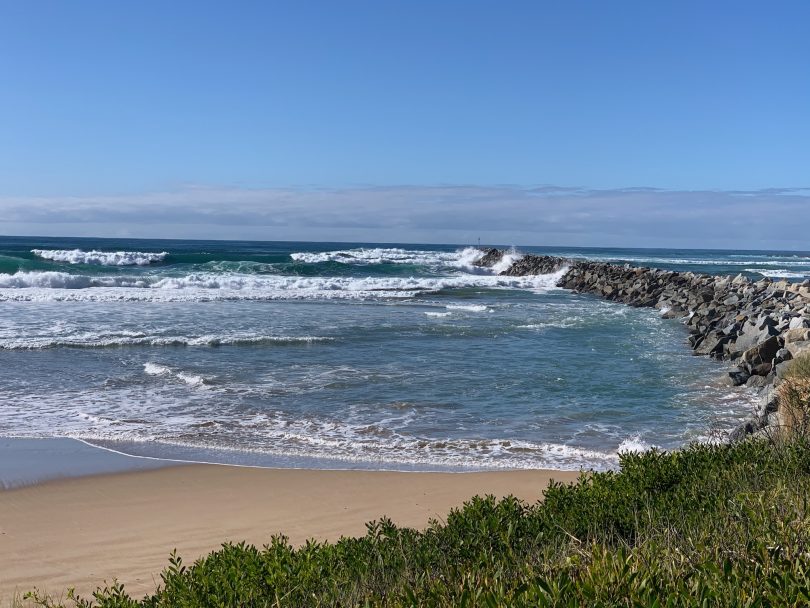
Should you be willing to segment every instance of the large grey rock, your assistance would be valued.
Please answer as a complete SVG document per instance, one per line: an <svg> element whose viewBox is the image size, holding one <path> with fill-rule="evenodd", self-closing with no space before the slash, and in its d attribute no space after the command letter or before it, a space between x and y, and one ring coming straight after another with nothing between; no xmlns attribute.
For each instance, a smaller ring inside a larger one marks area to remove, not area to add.
<svg viewBox="0 0 810 608"><path fill-rule="evenodd" d="M788 328L790 330L801 329L810 327L810 320L803 317L794 317L790 322Z"/></svg>
<svg viewBox="0 0 810 608"><path fill-rule="evenodd" d="M771 371L772 369L772 362L764 362L752 366L750 371L751 375L766 377Z"/></svg>
<svg viewBox="0 0 810 608"><path fill-rule="evenodd" d="M782 346L777 336L772 336L763 342L745 351L742 356L743 361L754 366L765 363L770 363Z"/></svg>
<svg viewBox="0 0 810 608"><path fill-rule="evenodd" d="M793 342L792 343L786 344L786 348L791 354L793 358L801 357L806 355L810 355L810 340L805 341Z"/></svg>
<svg viewBox="0 0 810 608"><path fill-rule="evenodd" d="M757 417L741 424L731 432L728 438L730 442L735 442L740 441L762 429L767 425L767 417Z"/></svg>
<svg viewBox="0 0 810 608"><path fill-rule="evenodd" d="M798 328L793 328L795 329L790 329L783 334L783 337L786 344L794 342L806 341L810 340L810 329Z"/></svg>
<svg viewBox="0 0 810 608"><path fill-rule="evenodd" d="M784 378L786 373L790 368L794 361L785 361L775 366L775 372L776 376L780 381Z"/></svg>
<svg viewBox="0 0 810 608"><path fill-rule="evenodd" d="M473 265L483 267L492 267L501 260L505 252L505 251L494 248L490 248L485 251L483 256L473 263Z"/></svg>
<svg viewBox="0 0 810 608"><path fill-rule="evenodd" d="M751 375L746 370L738 369L726 373L722 378L723 383L730 386L740 386L746 383Z"/></svg>
<svg viewBox="0 0 810 608"><path fill-rule="evenodd" d="M694 351L697 354L707 355L722 352L723 347L729 340L728 336L718 335L707 335Z"/></svg>
<svg viewBox="0 0 810 608"><path fill-rule="evenodd" d="M734 344L729 347L729 355L733 358L740 356L751 348L763 343L772 337L778 335L779 332L771 325L764 325L762 329L758 329L746 323L743 333L740 334Z"/></svg>
<svg viewBox="0 0 810 608"><path fill-rule="evenodd" d="M767 376L751 375L746 382L747 387L756 389L764 387L769 385L773 379L772 375Z"/></svg>
<svg viewBox="0 0 810 608"><path fill-rule="evenodd" d="M792 353L786 348L782 348L775 354L774 361L774 365L788 360L792 359L793 357Z"/></svg>

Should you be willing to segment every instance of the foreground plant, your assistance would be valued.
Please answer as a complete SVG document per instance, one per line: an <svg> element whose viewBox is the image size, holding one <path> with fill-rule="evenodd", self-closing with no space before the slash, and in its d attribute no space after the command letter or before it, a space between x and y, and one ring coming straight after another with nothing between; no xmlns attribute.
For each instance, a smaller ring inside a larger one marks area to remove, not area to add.
<svg viewBox="0 0 810 608"><path fill-rule="evenodd" d="M424 532L398 527L386 518L369 524L365 537L340 539L336 544L312 542L293 548L284 537L275 537L263 548L231 543L187 566L174 554L155 593L136 601L119 585L100 589L90 598L56 602L33 595L36 604L52 607L74 604L79 607L318 606L810 606L810 445L803 436L777 443L752 441L729 445L694 445L673 453L654 452L622 455L620 472L584 474L575 485L553 484L546 492L544 502L530 506L514 498L475 498L448 515L446 523L433 522Z"/></svg>
<svg viewBox="0 0 810 608"><path fill-rule="evenodd" d="M779 405L779 411L780 427L782 432L790 436L810 437L810 353L791 361L783 379L779 385L776 392Z"/></svg>

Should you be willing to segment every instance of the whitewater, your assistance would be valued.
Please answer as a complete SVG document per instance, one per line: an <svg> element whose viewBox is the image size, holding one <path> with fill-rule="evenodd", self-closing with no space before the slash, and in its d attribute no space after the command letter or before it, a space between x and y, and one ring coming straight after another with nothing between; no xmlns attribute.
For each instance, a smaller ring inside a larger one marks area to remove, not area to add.
<svg viewBox="0 0 810 608"><path fill-rule="evenodd" d="M480 250L462 245L202 242L0 237L0 361L5 373L0 389L0 437L72 437L115 450L146 456L261 465L412 470L466 470L512 468L616 468L621 452L718 439L750 412L754 396L716 383L724 365L690 355L683 326L651 310L633 309L556 288L561 273L526 277L500 276L512 262L528 252L704 272L805 279L810 276L810 256L800 252L516 248L496 269L475 266Z"/></svg>

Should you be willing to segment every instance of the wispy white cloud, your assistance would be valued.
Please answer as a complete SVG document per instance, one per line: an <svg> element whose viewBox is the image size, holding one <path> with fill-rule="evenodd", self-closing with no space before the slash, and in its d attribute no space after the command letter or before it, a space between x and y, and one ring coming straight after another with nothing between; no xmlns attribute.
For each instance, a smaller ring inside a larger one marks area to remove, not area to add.
<svg viewBox="0 0 810 608"><path fill-rule="evenodd" d="M787 188L752 191L676 191L647 188L633 188L606 190L549 186L529 188L510 186L404 186L330 189L251 189L191 186L180 190L132 195L77 197L0 197L0 234L19 234L177 238L203 238L466 243L480 238L485 242L528 245L631 246L810 249L810 188Z"/></svg>

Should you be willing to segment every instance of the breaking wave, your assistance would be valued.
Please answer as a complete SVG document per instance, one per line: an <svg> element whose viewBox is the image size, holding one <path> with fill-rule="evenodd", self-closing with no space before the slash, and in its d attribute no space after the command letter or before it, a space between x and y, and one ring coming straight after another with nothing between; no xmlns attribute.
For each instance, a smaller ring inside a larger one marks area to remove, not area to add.
<svg viewBox="0 0 810 608"><path fill-rule="evenodd" d="M793 256L769 256L762 260L760 256L728 256L738 258L742 257L753 258L744 260L738 259L732 260L728 259L688 258L645 256L618 256L602 254L586 254L575 256L579 258L603 262L618 263L628 262L636 264L658 266L683 265L718 266L795 266L799 267L810 265L810 259ZM759 270L749 270L754 273Z"/></svg>
<svg viewBox="0 0 810 608"><path fill-rule="evenodd" d="M408 298L423 293L454 289L472 288L547 291L555 288L557 282L566 269L562 269L556 273L522 277L465 274L437 277L314 277L200 273L177 277L153 275L131 276L78 275L61 272L19 272L12 274L0 274L0 301L192 301L235 300Z"/></svg>
<svg viewBox="0 0 810 608"><path fill-rule="evenodd" d="M192 387L204 387L211 384L211 380L199 375L191 374L162 365L149 362L144 365L144 372L149 375L156 376L168 376L179 380Z"/></svg>
<svg viewBox="0 0 810 608"><path fill-rule="evenodd" d="M397 248L360 248L322 252L308 252L292 253L291 257L295 262L312 263L336 262L346 264L366 265L381 264L405 264L437 267L442 266L458 268L467 268L483 256L483 252L477 248L469 247L462 250L451 252L447 252L420 250L412 250Z"/></svg>
<svg viewBox="0 0 810 608"><path fill-rule="evenodd" d="M95 348L141 346L208 347L232 346L293 345L332 341L334 338L317 336L282 336L239 334L189 336L167 335L151 335L139 332L120 331L116 332L80 333L55 336L51 335L18 337L0 337L0 350L38 350L61 347L72 348Z"/></svg>
<svg viewBox="0 0 810 608"><path fill-rule="evenodd" d="M746 268L745 271L753 273L758 273L763 276L770 278L801 278L810 277L810 270L803 272L792 271L785 269L779 269L769 270L754 268Z"/></svg>
<svg viewBox="0 0 810 608"><path fill-rule="evenodd" d="M460 304L449 304L444 307L449 311L455 311L478 312L486 312L491 310L485 305L470 304L466 305Z"/></svg>
<svg viewBox="0 0 810 608"><path fill-rule="evenodd" d="M147 266L154 263L161 262L168 256L168 252L151 253L147 252L125 251L106 252L97 250L85 251L79 249L67 250L50 250L34 249L30 251L38 257L52 261L73 264L79 264L109 266Z"/></svg>
<svg viewBox="0 0 810 608"><path fill-rule="evenodd" d="M349 422L320 418L296 417L280 412L245 415L241 420L196 409L169 416L159 399L153 397L152 402L139 405L127 402L102 412L87 409L86 404L78 404L68 417L60 416L58 425L47 429L48 415L26 431L26 436L53 436L54 429L58 429L58 435L76 438L91 442L144 442L209 449L235 450L239 452L306 459L325 459L357 464L374 463L375 468L417 465L427 470L438 467L456 467L464 469L520 469L551 468L561 470L595 469L604 470L616 468L622 447L602 451L563 443L491 438L429 438L374 422ZM215 379L155 362L143 364L143 373L167 383L213 394L221 389ZM159 452L161 448L154 446L150 451Z"/></svg>

